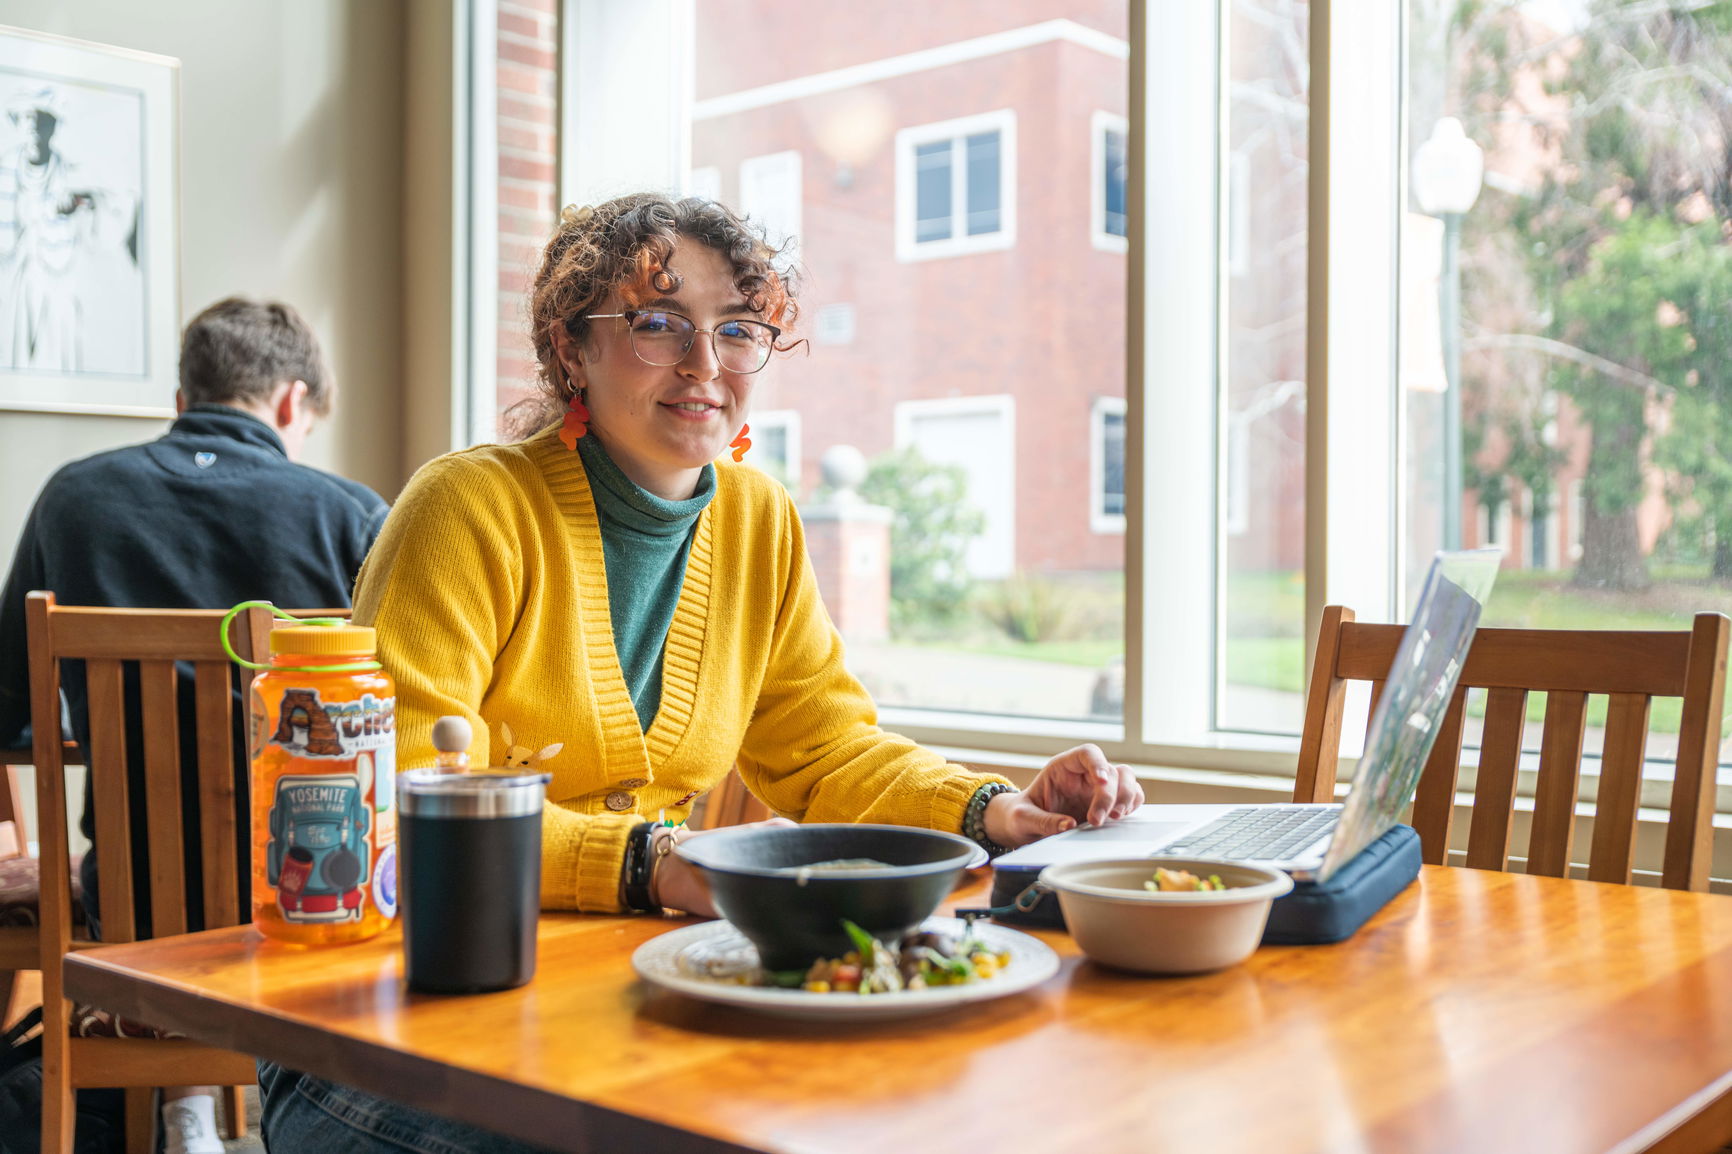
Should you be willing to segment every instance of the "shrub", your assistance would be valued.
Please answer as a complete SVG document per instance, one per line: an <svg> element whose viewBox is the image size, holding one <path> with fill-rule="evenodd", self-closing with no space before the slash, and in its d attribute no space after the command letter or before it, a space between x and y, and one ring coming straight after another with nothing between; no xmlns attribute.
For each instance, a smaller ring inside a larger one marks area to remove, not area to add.
<svg viewBox="0 0 1732 1154"><path fill-rule="evenodd" d="M967 502L966 475L960 466L930 462L910 446L875 458L859 491L864 499L893 509L890 574L892 624L899 632L921 624L953 620L965 606L973 585L965 561L968 544L985 530L985 514Z"/></svg>
<svg viewBox="0 0 1732 1154"><path fill-rule="evenodd" d="M999 583L982 598L982 608L987 617L1013 640L1031 642L1054 640L1069 636L1072 615L1068 601L1057 582L1038 575L1019 570L1015 575Z"/></svg>

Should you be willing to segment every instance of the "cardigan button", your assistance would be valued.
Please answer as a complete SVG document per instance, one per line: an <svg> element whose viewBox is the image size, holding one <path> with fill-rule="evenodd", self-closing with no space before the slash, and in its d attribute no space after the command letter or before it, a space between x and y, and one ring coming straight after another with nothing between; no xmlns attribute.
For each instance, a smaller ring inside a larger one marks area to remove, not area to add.
<svg viewBox="0 0 1732 1154"><path fill-rule="evenodd" d="M610 793L606 798L604 803L608 809L617 812L622 812L632 808L634 800L630 794L622 790Z"/></svg>
<svg viewBox="0 0 1732 1154"><path fill-rule="evenodd" d="M632 778L619 783L623 789L635 789L640 788L649 784L648 779L640 778Z"/></svg>

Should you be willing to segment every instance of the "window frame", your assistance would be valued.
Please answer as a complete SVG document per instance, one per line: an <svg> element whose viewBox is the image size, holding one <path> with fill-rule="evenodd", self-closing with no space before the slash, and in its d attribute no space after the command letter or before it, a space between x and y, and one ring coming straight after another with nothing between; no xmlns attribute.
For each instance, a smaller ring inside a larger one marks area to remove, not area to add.
<svg viewBox="0 0 1732 1154"><path fill-rule="evenodd" d="M747 423L753 426L754 433L772 429L780 430L784 435L785 455L781 462L786 480L798 491L800 485L803 456L801 413L796 409L752 410ZM754 462L761 467L764 461Z"/></svg>
<svg viewBox="0 0 1732 1154"><path fill-rule="evenodd" d="M791 243L797 247L803 230L804 202L804 171L801 152L796 148L746 157L740 162L738 173L738 210L754 224L767 229L770 244L780 248ZM792 188L777 188L775 199L791 197L791 212L787 204L780 205L783 211L764 216L765 206L758 202L766 174L791 178Z"/></svg>
<svg viewBox="0 0 1732 1154"><path fill-rule="evenodd" d="M1129 200L1127 179L1127 235L1121 235L1108 231L1106 226L1107 208L1107 187L1105 167L1108 132L1116 132L1124 136L1128 157L1129 139L1129 118L1097 109L1091 115L1091 178L1090 182L1091 228L1091 242L1094 248L1110 252L1125 253L1129 250L1128 232Z"/></svg>
<svg viewBox="0 0 1732 1154"><path fill-rule="evenodd" d="M1008 495L1010 513L1006 541L1010 556L1010 567L1003 577L1015 572L1016 510L1016 398L1009 394L986 394L932 399L913 399L896 402L893 409L893 443L897 450L915 445L914 426L920 418L985 414L1000 417L1005 438L1012 450L1004 458L1002 491Z"/></svg>
<svg viewBox="0 0 1732 1154"><path fill-rule="evenodd" d="M1126 517L1123 513L1113 514L1106 511L1106 429L1108 418L1115 416L1125 418L1125 434L1128 438L1127 401L1122 397L1101 396L1091 402L1090 417L1089 461L1090 465L1089 514L1091 531L1101 534L1123 535L1126 530ZM1128 468L1128 446L1126 451L1126 463Z"/></svg>
<svg viewBox="0 0 1732 1154"><path fill-rule="evenodd" d="M961 256L1013 248L1016 242L1017 173L1016 117L1015 110L1007 108L899 129L895 137L895 256L904 263ZM996 130L999 135L1000 228L993 232L974 235L955 232L948 238L923 242L917 241L917 175L916 148L921 145L949 140L952 152L951 218L954 224L965 224L967 191L966 164L957 162L966 137Z"/></svg>

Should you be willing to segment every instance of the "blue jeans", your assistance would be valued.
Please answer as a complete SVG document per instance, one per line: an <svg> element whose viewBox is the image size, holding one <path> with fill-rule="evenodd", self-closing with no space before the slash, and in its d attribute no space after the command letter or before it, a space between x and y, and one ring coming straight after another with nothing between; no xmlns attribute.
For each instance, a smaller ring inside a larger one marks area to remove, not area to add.
<svg viewBox="0 0 1732 1154"><path fill-rule="evenodd" d="M412 1107L399 1104L261 1060L257 1063L261 1103L261 1131L265 1146L273 1154L355 1152L359 1154L399 1154L405 1150L419 1154L540 1154L541 1149Z"/></svg>

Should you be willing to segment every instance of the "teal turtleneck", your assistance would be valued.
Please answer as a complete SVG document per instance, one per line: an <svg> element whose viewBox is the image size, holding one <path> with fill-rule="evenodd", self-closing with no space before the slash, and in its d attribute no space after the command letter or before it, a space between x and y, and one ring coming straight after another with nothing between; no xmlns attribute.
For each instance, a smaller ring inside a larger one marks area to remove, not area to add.
<svg viewBox="0 0 1732 1154"><path fill-rule="evenodd" d="M583 436L577 443L590 483L599 523L607 578L609 608L615 648L641 727L648 731L660 707L664 645L682 587L687 560L699 516L715 494L714 466L704 465L693 497L683 501L667 501L640 488L617 467L595 436Z"/></svg>

